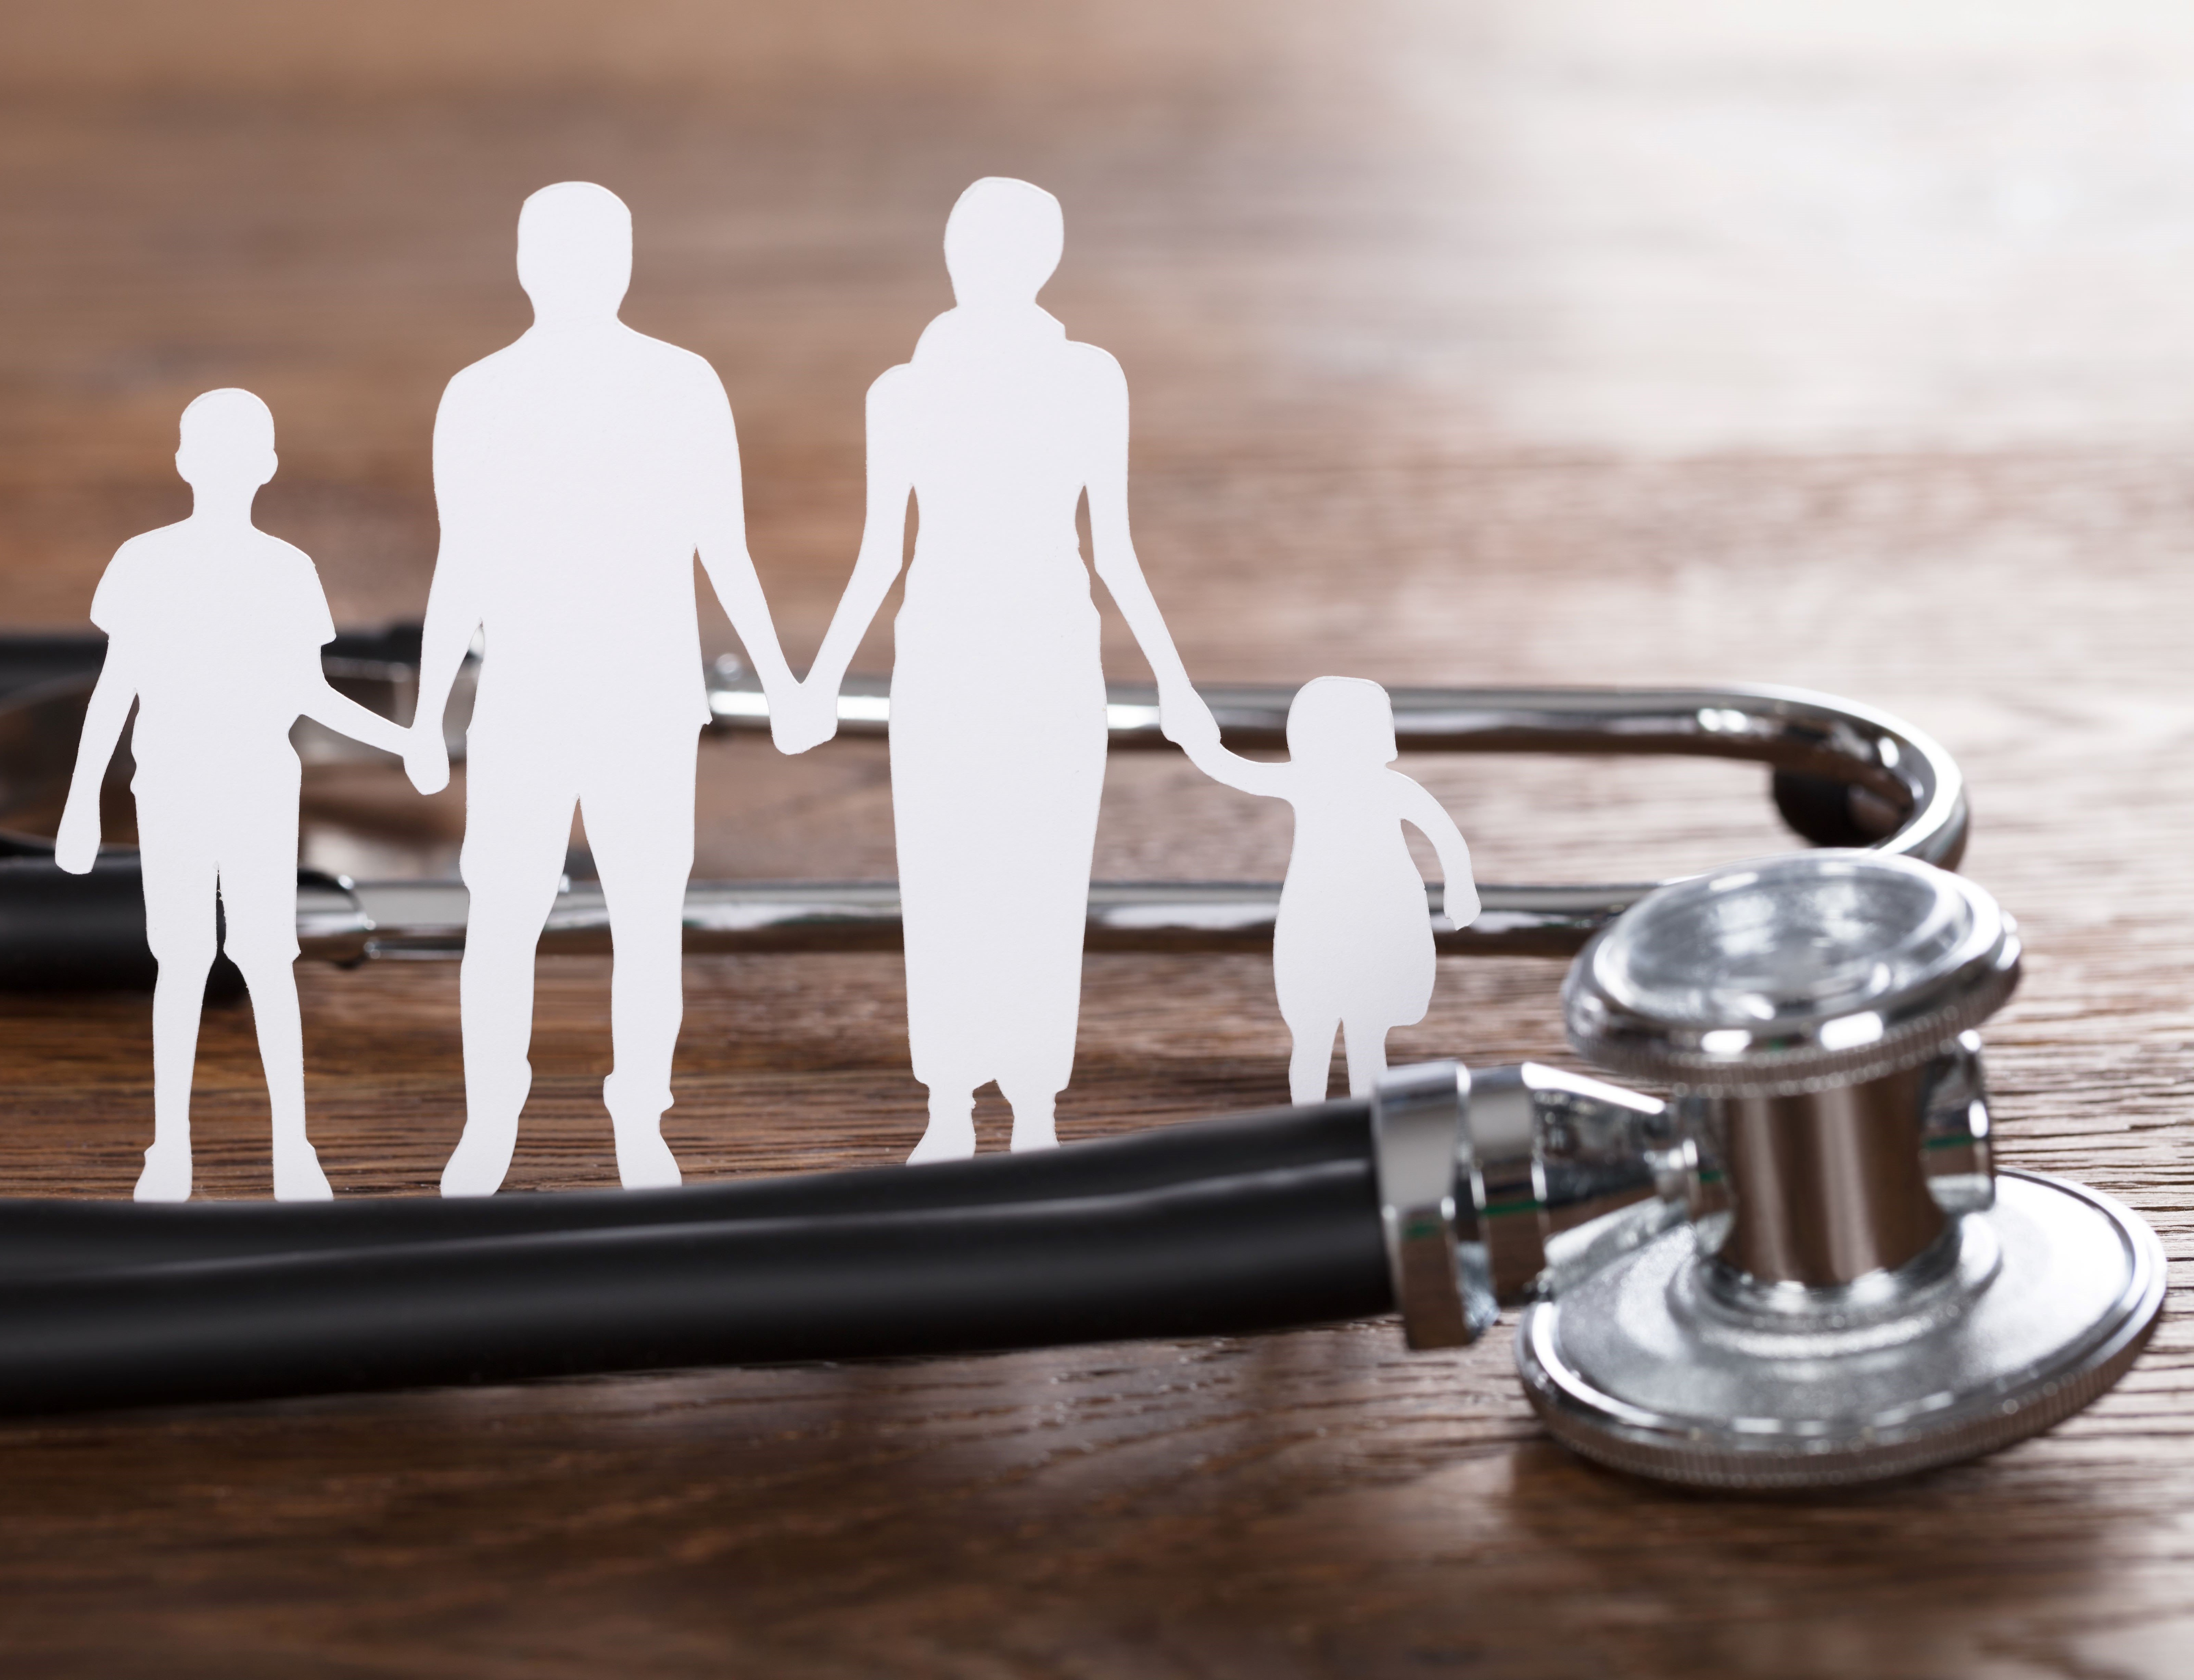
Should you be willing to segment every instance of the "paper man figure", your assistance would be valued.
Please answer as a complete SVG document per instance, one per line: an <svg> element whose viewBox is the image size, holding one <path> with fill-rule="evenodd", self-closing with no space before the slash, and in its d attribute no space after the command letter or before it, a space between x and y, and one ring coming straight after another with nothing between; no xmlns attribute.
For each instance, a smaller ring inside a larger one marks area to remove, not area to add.
<svg viewBox="0 0 2194 1680"><path fill-rule="evenodd" d="M1443 807L1414 780L1387 768L1398 756L1391 706L1383 688L1367 681L1326 676L1307 683L1295 694L1288 718L1289 762L1273 764L1241 758L1201 734L1186 745L1193 762L1212 778L1245 792L1287 800L1295 810L1295 837L1278 913L1273 950L1276 992L1294 1042L1289 1072L1291 1099L1299 1104L1324 1101L1336 1028L1344 1033L1351 1094L1365 1096L1386 1067L1385 1039L1390 1029L1423 1019L1435 980L1435 952L1423 883L1409 851L1401 825L1415 825L1433 843L1444 874L1444 913L1459 928L1474 921L1479 910L1467 843Z"/></svg>
<svg viewBox="0 0 2194 1680"><path fill-rule="evenodd" d="M300 715L394 754L405 750L406 732L331 689L322 671L319 649L336 634L313 561L250 522L254 498L277 469L272 416L258 397L238 388L202 394L182 413L176 467L195 493L188 519L130 539L112 557L93 598L91 620L108 635L107 653L89 705L55 850L60 867L78 874L91 868L100 845L99 788L132 706L139 708L131 743L146 927L158 970L153 1004L154 1139L134 1193L138 1200L185 1200L192 1189L189 1103L201 1007L216 941L215 892L226 922L225 947L247 985L272 1108L274 1195L280 1200L328 1199L331 1193L306 1131L301 1023L294 977L300 766L288 734Z"/></svg>
<svg viewBox="0 0 2194 1680"><path fill-rule="evenodd" d="M682 1010L682 900L692 860L697 738L706 712L692 574L696 550L777 711L790 712L795 690L747 548L737 439L725 388L704 359L629 329L617 317L632 267L630 212L602 187L567 181L532 194L519 217L518 273L536 311L529 331L451 379L437 414L434 463L442 538L426 618L420 704L407 765L429 791L448 776L441 728L450 690L477 630L485 635L483 665L468 739L467 826L460 866L471 898L461 987L468 1122L440 1182L445 1195L491 1194L505 1177L529 1086L535 946L559 889L575 805L581 810L613 924L612 1071L603 1085L625 1187L674 1186L681 1175L660 1131Z"/></svg>
<svg viewBox="0 0 2194 1680"><path fill-rule="evenodd" d="M897 624L889 738L913 1071L929 1090L928 1124L913 1161L971 1155L974 1090L994 1079L1013 1107L1014 1150L1053 1145L1054 1096L1069 1081L1075 1047L1088 887L1108 739L1098 620L1076 533L1077 505L1087 493L1094 563L1157 677L1166 733L1209 724L1140 568L1129 537L1127 497L1128 391L1120 367L1103 349L1071 341L1036 301L1063 250L1062 212L1053 196L1022 181L989 177L968 188L948 219L944 250L957 305L928 325L910 362L883 373L867 395L867 522L858 561L802 695L801 743L828 737L845 668L900 569L909 495L919 503L919 535Z"/></svg>

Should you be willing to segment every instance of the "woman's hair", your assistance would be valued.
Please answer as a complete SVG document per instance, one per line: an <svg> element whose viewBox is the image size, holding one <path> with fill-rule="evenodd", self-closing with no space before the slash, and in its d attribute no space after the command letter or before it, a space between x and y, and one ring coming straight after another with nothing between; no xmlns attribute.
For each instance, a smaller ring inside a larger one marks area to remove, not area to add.
<svg viewBox="0 0 2194 1680"><path fill-rule="evenodd" d="M1063 250L1063 211L1054 195L1025 181L1007 177L984 177L963 191L948 218L944 241L946 264L960 304L1030 304L1056 268Z"/></svg>
<svg viewBox="0 0 2194 1680"><path fill-rule="evenodd" d="M1380 763L1391 763L1399 755L1390 699L1381 686L1368 680L1324 676L1303 685L1292 700L1287 721L1287 738L1291 757L1327 762L1370 759Z"/></svg>

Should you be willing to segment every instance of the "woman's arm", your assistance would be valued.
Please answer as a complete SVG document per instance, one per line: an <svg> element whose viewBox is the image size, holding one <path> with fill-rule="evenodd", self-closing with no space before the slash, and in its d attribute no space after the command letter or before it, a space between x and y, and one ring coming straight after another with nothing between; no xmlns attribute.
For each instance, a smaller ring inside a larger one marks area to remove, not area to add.
<svg viewBox="0 0 2194 1680"><path fill-rule="evenodd" d="M817 714L818 742L835 734L837 693L853 657L902 568L907 506L913 490L905 442L905 366L889 369L869 389L866 407L867 489L864 532L857 561L804 686Z"/></svg>
<svg viewBox="0 0 2194 1680"><path fill-rule="evenodd" d="M1186 754L1198 769L1213 780L1243 792L1262 797L1285 798L1290 797L1294 772L1288 762L1269 762L1245 758L1219 744L1215 727L1209 739L1194 739L1182 743Z"/></svg>
<svg viewBox="0 0 2194 1680"><path fill-rule="evenodd" d="M1433 843L1444 875L1442 912L1456 928L1467 927L1478 918L1481 906L1474 883L1467 843L1444 807L1423 787L1399 772L1390 772L1400 796L1400 818L1417 828Z"/></svg>
<svg viewBox="0 0 2194 1680"><path fill-rule="evenodd" d="M106 655L87 707L70 788L55 840L55 861L65 872L79 874L90 871L101 844L100 790L137 691L127 659L114 638L110 637Z"/></svg>
<svg viewBox="0 0 2194 1680"><path fill-rule="evenodd" d="M1093 347L1082 347L1091 359L1089 463L1085 480L1094 568L1117 604L1156 677L1160 699L1162 730L1200 763L1219 749L1217 727L1191 682L1135 555L1130 533L1127 496L1129 408L1125 377L1111 355Z"/></svg>

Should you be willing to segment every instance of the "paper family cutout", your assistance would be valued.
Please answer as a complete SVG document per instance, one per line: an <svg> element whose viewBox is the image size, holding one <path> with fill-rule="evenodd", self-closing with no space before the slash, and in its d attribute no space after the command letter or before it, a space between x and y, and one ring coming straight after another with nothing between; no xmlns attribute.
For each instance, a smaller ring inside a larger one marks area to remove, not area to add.
<svg viewBox="0 0 2194 1680"><path fill-rule="evenodd" d="M189 1098L202 1002L216 945L216 893L225 928L221 943L248 986L272 1108L275 1195L283 1200L326 1199L331 1193L306 1134L301 1021L294 979L300 765L288 736L299 716L400 755L408 733L328 686L319 650L336 633L313 561L250 523L252 499L277 469L272 415L251 393L227 388L201 395L182 414L176 467L194 493L189 518L128 541L111 561L95 595L90 618L109 636L106 655L87 711L75 771L56 840L56 861L72 873L90 869L100 843L99 788L134 701L139 710L131 744L147 936L158 968L153 1004L155 1137L135 1191L137 1200L181 1200L190 1194Z"/></svg>
<svg viewBox="0 0 2194 1680"><path fill-rule="evenodd" d="M1301 1104L1324 1100L1336 1031L1343 1036L1351 1095L1366 1096L1386 1068L1385 1039L1391 1030L1423 1019L1434 987L1436 957L1422 878L1407 848L1403 824L1416 826L1433 844L1443 873L1443 910L1454 926L1467 926L1480 912L1466 842L1444 809L1421 785L1388 767L1399 755L1391 705L1383 688L1365 680L1326 676L1304 685L1291 702L1287 726L1289 761L1278 765L1244 759L1219 745L1215 736L1188 744L1189 757L1206 775L1244 792L1286 800L1294 810L1295 839L1274 927L1275 992L1294 1042L1289 1072L1291 1100Z"/></svg>
<svg viewBox="0 0 2194 1680"><path fill-rule="evenodd" d="M1173 740L1218 737L1209 711L1192 687L1134 554L1127 514L1128 398L1124 375L1107 352L1074 342L1036 300L1062 254L1063 218L1055 198L1025 182L992 178L970 187L949 217L944 249L956 306L929 323L908 363L884 372L867 394L867 517L859 560L809 677L807 703L830 710L849 660L899 571L910 497L920 509L916 543L895 629L889 744L910 1041L915 1077L928 1089L928 1124L915 1161L973 1154L974 1092L994 1079L1013 1108L1014 1149L1054 1143L1054 1104L1074 1061L1088 891L1109 737L1098 619L1075 522L1086 492L1094 562L1157 678L1163 731Z"/></svg>
<svg viewBox="0 0 2194 1680"><path fill-rule="evenodd" d="M747 547L737 438L727 393L704 359L630 330L617 317L632 268L630 213L612 193L587 183L562 183L532 195L520 215L518 271L537 318L521 338L454 377L437 412L433 463L442 536L427 613L411 773L428 791L447 780L441 724L451 688L477 631L485 645L467 741L466 829L460 867L470 899L460 989L468 1121L441 1181L445 1195L491 1194L506 1175L529 1086L535 946L559 889L575 805L582 814L612 926L612 1071L604 1083L622 1182L629 1188L676 1185L681 1175L660 1133L682 1007L682 900L692 863L698 737L707 711L692 569L696 551L778 714L795 692Z"/></svg>
<svg viewBox="0 0 2194 1680"><path fill-rule="evenodd" d="M1291 1034L1294 1100L1322 1100L1336 1031L1358 1095L1383 1071L1386 1033L1423 1017L1434 978L1431 922L1403 824L1433 841L1457 926L1478 913L1467 845L1438 802L1398 771L1391 708L1376 683L1321 677L1295 697L1284 764L1235 756L1187 676L1133 550L1127 510L1128 398L1123 373L1105 350L1073 342L1036 301L1064 246L1058 201L1027 182L987 177L963 193L947 223L944 250L956 301L867 395L867 523L853 574L805 684L787 667L747 548L736 430L722 383L703 358L631 331L617 317L632 266L629 211L603 187L567 181L534 193L520 215L518 271L537 319L520 338L453 377L437 416L433 457L442 538L428 601L416 717L404 729L330 689L318 653L335 632L310 560L250 525L251 499L275 470L271 416L249 392L209 392L184 412L177 467L196 495L191 518L123 544L98 587L92 619L110 635L55 851L63 869L88 870L98 849L97 789L135 699L135 780L155 992L155 1131L137 1198L188 1196L190 1076L219 895L228 952L246 977L272 1100L277 1198L330 1194L305 1131L300 1026L293 976L299 766L287 733L300 715L400 756L422 792L447 783L442 714L468 648L485 642L468 746L462 876L471 896L460 988L468 1119L440 1185L445 1196L493 1194L508 1171L529 1085L535 947L558 890L574 808L582 814L612 923L612 1071L603 1085L625 1187L675 1185L681 1172L659 1131L682 1010L681 906L692 860L697 733L707 718L691 566L696 553L762 681L779 750L800 753L832 736L846 666L899 572L910 499L921 517L896 634L889 736L913 1068L930 1097L916 1162L972 1155L974 1092L994 1080L1013 1108L1014 1150L1055 1143L1054 1106L1073 1065L1087 896L1108 734L1098 621L1075 524L1086 496L1094 563L1157 678L1163 732L1215 780L1291 803L1297 832L1275 935L1276 989Z"/></svg>

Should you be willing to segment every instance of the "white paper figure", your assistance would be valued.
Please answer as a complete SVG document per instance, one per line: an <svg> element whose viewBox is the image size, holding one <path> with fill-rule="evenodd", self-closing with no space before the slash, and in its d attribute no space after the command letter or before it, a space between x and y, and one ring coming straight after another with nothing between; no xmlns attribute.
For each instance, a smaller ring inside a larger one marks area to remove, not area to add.
<svg viewBox="0 0 2194 1680"><path fill-rule="evenodd" d="M294 979L300 764L288 736L300 715L394 754L405 751L406 732L331 689L321 669L320 647L336 634L313 561L301 551L252 526L252 502L277 468L272 416L258 397L238 388L200 395L182 414L176 468L194 491L193 513L181 522L132 538L114 555L95 592L90 618L109 636L106 659L89 705L55 852L60 868L80 874L92 867L100 843L99 787L135 700L138 709L131 743L147 935L158 968L153 1004L155 1136L134 1193L138 1200L187 1200L192 1186L189 1103L201 1007L216 940L216 892L226 925L225 948L247 983L272 1108L274 1195L282 1200L327 1199L331 1193L306 1131L300 1015Z"/></svg>
<svg viewBox="0 0 2194 1680"><path fill-rule="evenodd" d="M1098 618L1076 532L1077 505L1087 492L1095 566L1157 675L1168 734L1209 716L1190 685L1130 544L1127 504L1128 394L1122 370L1105 350L1072 341L1035 299L1060 259L1064 225L1057 200L1026 182L988 177L964 192L947 222L944 251L957 305L928 325L910 362L883 373L867 395L867 521L859 557L802 695L801 744L829 735L846 666L900 569L910 494L918 505L918 537L897 628L889 734L913 1070L929 1091L928 1124L913 1161L972 1154L974 1091L994 1079L1013 1107L1014 1150L1055 1143L1054 1099L1068 1081L1074 1056L1088 888L1108 737Z"/></svg>
<svg viewBox="0 0 2194 1680"><path fill-rule="evenodd" d="M737 438L725 388L704 359L630 330L617 318L632 266L629 210L601 187L566 181L528 198L519 217L518 273L536 313L529 331L451 379L437 414L434 463L442 538L426 620L420 704L408 765L426 791L447 780L441 725L451 685L477 630L485 635L483 665L467 742L467 830L460 865L471 898L461 987L468 1123L441 1180L444 1194L491 1194L507 1173L529 1086L535 946L559 888L575 805L581 811L613 925L612 1071L603 1085L625 1187L675 1185L681 1172L660 1132L682 1009L681 906L693 854L697 733L707 718L692 567L696 550L776 711L791 711L791 680L747 547Z"/></svg>
<svg viewBox="0 0 2194 1680"><path fill-rule="evenodd" d="M1368 681L1326 676L1304 685L1292 702L1286 728L1290 757L1284 764L1249 761L1221 747L1213 734L1188 743L1189 756L1207 775L1243 791L1289 801L1295 815L1295 841L1275 927L1273 957L1277 998L1294 1040L1289 1073L1291 1096L1297 1104L1324 1101L1335 1030L1344 1034L1351 1094L1366 1096L1386 1067L1385 1039L1390 1029L1422 1021L1431 1000L1437 968L1427 895L1402 830L1407 822L1433 842L1443 871L1443 911L1456 927L1469 925L1480 911L1467 843L1444 808L1414 780L1387 768L1398 756L1391 705L1383 688Z"/></svg>

